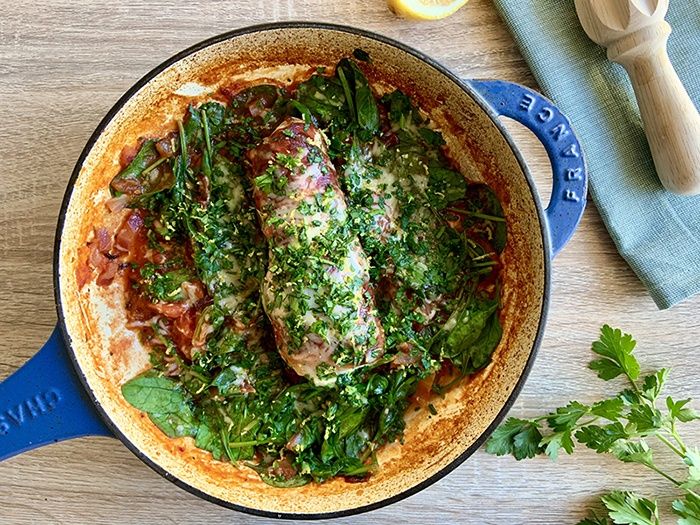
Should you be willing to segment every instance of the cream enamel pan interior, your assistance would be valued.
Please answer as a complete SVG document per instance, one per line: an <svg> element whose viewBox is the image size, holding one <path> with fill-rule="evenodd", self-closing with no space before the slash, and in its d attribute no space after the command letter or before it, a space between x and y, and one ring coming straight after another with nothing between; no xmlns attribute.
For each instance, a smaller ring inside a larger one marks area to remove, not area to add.
<svg viewBox="0 0 700 525"><path fill-rule="evenodd" d="M439 479L473 453L506 412L525 379L543 328L549 284L549 247L541 209L521 159L503 132L488 114L487 106L468 93L449 72L416 52L375 35L338 26L292 23L253 27L220 36L191 48L156 68L123 97L102 122L81 156L65 199L57 237L57 302L67 342L80 378L110 428L139 457L170 480L204 498L235 509L269 516L300 517L338 516L369 510L409 495ZM504 257L503 313L504 336L491 365L467 384L434 403L439 415L429 418L424 411L409 413L404 445L392 444L379 453L379 471L365 483L348 483L341 479L292 489L273 488L262 483L252 470L214 461L209 454L196 449L191 438L167 439L148 419L122 399L120 385L148 366L147 351L125 326L125 307L119 283L103 288L91 283L79 291L75 273L95 226L110 224L106 207L109 180L119 171L119 156L123 146L173 128L188 104L205 100L223 86L242 86L266 80L286 84L320 65L333 67L340 58L351 55L357 47L367 51L371 58L368 76L379 88L391 86L406 90L443 130L452 157L470 178L488 182L501 198L508 222L508 242Z"/></svg>

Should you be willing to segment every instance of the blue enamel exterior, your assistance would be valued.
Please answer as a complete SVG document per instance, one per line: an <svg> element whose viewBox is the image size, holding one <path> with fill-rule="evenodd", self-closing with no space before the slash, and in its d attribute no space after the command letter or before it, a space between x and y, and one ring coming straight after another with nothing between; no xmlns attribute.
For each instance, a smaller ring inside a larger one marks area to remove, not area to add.
<svg viewBox="0 0 700 525"><path fill-rule="evenodd" d="M55 329L40 351L10 377L0 384L0 461L28 450L67 439L91 435L113 436L94 409L75 373L59 330Z"/></svg>
<svg viewBox="0 0 700 525"><path fill-rule="evenodd" d="M553 183L551 199L545 211L550 236L551 256L556 256L571 238L585 210L587 195L587 171L582 149L569 121L550 100L535 91L518 84L495 80L469 81L469 83L485 100L497 115L510 118L524 125L532 131L542 143L551 161L553 173Z"/></svg>

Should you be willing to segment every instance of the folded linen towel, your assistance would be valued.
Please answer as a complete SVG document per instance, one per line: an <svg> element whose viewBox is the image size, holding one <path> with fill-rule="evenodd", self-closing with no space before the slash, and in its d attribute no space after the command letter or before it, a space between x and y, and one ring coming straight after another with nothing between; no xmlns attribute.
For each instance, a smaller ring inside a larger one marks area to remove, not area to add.
<svg viewBox="0 0 700 525"><path fill-rule="evenodd" d="M572 0L493 0L510 29L541 88L570 118L586 153L590 176L590 193L618 250L646 287L659 308L666 309L700 291L700 196L688 197L676 196L664 190L657 177L630 82L623 68L607 60L605 50L589 40L579 23ZM667 18L673 29L669 42L669 55L696 106L700 105L700 0L672 0Z"/></svg>

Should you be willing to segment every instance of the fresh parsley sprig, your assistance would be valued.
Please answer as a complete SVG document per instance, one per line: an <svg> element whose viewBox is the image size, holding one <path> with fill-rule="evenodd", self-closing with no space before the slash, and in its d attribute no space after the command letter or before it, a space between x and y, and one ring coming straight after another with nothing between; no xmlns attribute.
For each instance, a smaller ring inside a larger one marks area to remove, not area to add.
<svg viewBox="0 0 700 525"><path fill-rule="evenodd" d="M672 502L673 512L679 516L678 525L700 525L700 451L687 445L679 433L678 426L700 418L699 414L689 407L690 399L676 400L668 396L662 404L662 392L668 377L668 369L661 369L642 376L640 364L633 353L637 342L629 335L605 325L601 329L600 338L592 344L592 350L598 357L589 364L589 368L596 372L599 378L608 382L623 375L629 386L614 396L589 405L574 401L546 415L532 419L510 418L495 431L486 445L487 452L497 455L512 455L518 460L545 454L556 460L561 450L572 454L577 442L599 453L607 453L624 462L640 464L665 478L683 492L684 498ZM615 491L600 498L609 514L602 518L594 516L582 521L577 525L605 525L609 524L656 525L660 524L657 502L627 491ZM654 461L653 444L662 444L682 459L687 471L686 479L679 480L667 473Z"/></svg>

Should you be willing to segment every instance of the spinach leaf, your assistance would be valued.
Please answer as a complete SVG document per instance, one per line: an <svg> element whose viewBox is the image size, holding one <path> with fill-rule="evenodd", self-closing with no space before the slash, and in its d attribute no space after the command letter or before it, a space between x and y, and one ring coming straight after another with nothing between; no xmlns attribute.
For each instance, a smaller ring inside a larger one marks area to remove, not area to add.
<svg viewBox="0 0 700 525"><path fill-rule="evenodd" d="M410 118L412 120L418 116L408 96L400 90L396 90L383 96L380 100L381 103L388 107L388 115L390 120L394 123L398 124L400 128L406 127L400 123L405 122Z"/></svg>
<svg viewBox="0 0 700 525"><path fill-rule="evenodd" d="M345 438L352 433L359 429L364 422L368 414L367 410L358 409L354 407L347 407L342 413L337 416L339 420L338 435L341 438Z"/></svg>
<svg viewBox="0 0 700 525"><path fill-rule="evenodd" d="M195 446L204 450L211 452L215 460L222 460L226 453L222 444L220 434L211 428L207 422L203 421L198 426L195 438Z"/></svg>
<svg viewBox="0 0 700 525"><path fill-rule="evenodd" d="M418 133L425 143L433 147L439 147L445 145L446 143L441 133L427 127L422 127L418 129Z"/></svg>
<svg viewBox="0 0 700 525"><path fill-rule="evenodd" d="M376 103L368 83L364 76L358 77L359 71L356 75L355 85L356 95L357 121L361 129L365 130L373 134L378 131L379 123L379 116Z"/></svg>
<svg viewBox="0 0 700 525"><path fill-rule="evenodd" d="M471 346L466 353L469 358L468 370L471 372L479 370L489 364L492 355L502 338L502 328L497 310L492 313L479 337Z"/></svg>
<svg viewBox="0 0 700 525"><path fill-rule="evenodd" d="M199 113L206 112L210 132L212 136L218 135L225 131L226 121L226 112L227 114L226 106L218 102L211 101L203 104L199 107Z"/></svg>
<svg viewBox="0 0 700 525"><path fill-rule="evenodd" d="M428 186L426 191L430 204L437 210L441 210L448 206L453 202L463 199L467 190L467 183L462 174L456 171L442 167L439 165L433 164L429 166L429 173Z"/></svg>
<svg viewBox="0 0 700 525"><path fill-rule="evenodd" d="M445 140L440 132L427 127L427 122L421 117L419 112L406 94L398 89L380 98L380 103L386 107L388 116L404 150L407 145L418 152L427 153L427 150L435 150L446 144ZM444 161L441 155L436 155L439 160Z"/></svg>
<svg viewBox="0 0 700 525"><path fill-rule="evenodd" d="M316 443L321 442L324 430L324 427L321 418L317 416L313 416L301 426L301 430L298 434L298 438L290 440L290 443L293 443L293 451L298 453L310 448Z"/></svg>
<svg viewBox="0 0 700 525"><path fill-rule="evenodd" d="M504 214L502 206L499 200L492 189L485 185L481 185L480 190L483 196L484 212L489 215L497 217L503 218ZM504 249L506 244L507 234L506 221L499 221L494 223L493 224L493 239L492 244L500 254Z"/></svg>
<svg viewBox="0 0 700 525"><path fill-rule="evenodd" d="M223 132L226 124L227 110L223 104L214 101L210 101L198 107L191 105L188 106L188 112L183 124L186 144L191 148L204 146L204 128L203 115L205 112L209 131L212 136L218 135Z"/></svg>
<svg viewBox="0 0 700 525"><path fill-rule="evenodd" d="M416 374L409 372L406 368L396 372L389 377L389 385L388 390L381 395L374 399L380 412L378 417L377 430L374 438L378 443L391 442L402 434L405 424L403 415L408 404L409 397L415 392L419 378Z"/></svg>
<svg viewBox="0 0 700 525"><path fill-rule="evenodd" d="M164 163L165 159L161 159L155 146L156 140L146 140L141 146L138 152L129 165L113 178L110 184L110 188L113 194L125 194L130 197L129 204L137 203L140 197L144 197L170 188L173 184L172 173Z"/></svg>
<svg viewBox="0 0 700 525"><path fill-rule="evenodd" d="M179 385L174 381L163 377L155 371L150 370L125 383L122 387L122 393L125 399L136 408L148 414L150 418L168 437L194 436L197 431L194 415Z"/></svg>
<svg viewBox="0 0 700 525"><path fill-rule="evenodd" d="M356 48L353 52L353 57L359 61L368 62L370 61L370 56L368 52L360 48Z"/></svg>
<svg viewBox="0 0 700 525"><path fill-rule="evenodd" d="M304 486L312 480L311 476L303 474L295 474L288 478L280 474L276 474L280 462L279 460L269 464L258 464L246 463L246 466L257 472L263 482L271 486L279 488L291 488ZM285 459L281 461L289 461Z"/></svg>
<svg viewBox="0 0 700 525"><path fill-rule="evenodd" d="M258 472L261 479L268 485L279 488L292 488L304 486L311 481L311 477L307 475L296 475L288 479L283 479L285 478L270 475L265 472Z"/></svg>
<svg viewBox="0 0 700 525"><path fill-rule="evenodd" d="M233 118L233 124L231 131L236 140L247 149L255 145L261 139L268 135L290 114L289 97L286 91L274 85L264 84L246 88L232 97L231 104L231 111Z"/></svg>
<svg viewBox="0 0 700 525"><path fill-rule="evenodd" d="M147 371L125 383L122 387L122 393L127 401L136 408L142 411L152 413L165 413L170 412L184 403L184 397L176 382L166 378L154 371Z"/></svg>
<svg viewBox="0 0 700 525"><path fill-rule="evenodd" d="M356 63L348 59L342 59L337 66L336 70L338 75L341 80L346 79L346 85L349 89L345 89L346 100L351 109L350 110L360 130L364 132L365 138L368 138L377 132L379 128L379 113L377 104L367 79Z"/></svg>
<svg viewBox="0 0 700 525"><path fill-rule="evenodd" d="M177 411L169 413L148 413L150 420L162 431L169 437L177 437L192 436L196 434L197 428L195 421L193 420L191 412L187 411Z"/></svg>
<svg viewBox="0 0 700 525"><path fill-rule="evenodd" d="M477 342L485 328L488 320L497 309L499 301L493 300L475 300L467 299L454 311L435 336L431 349L432 354L449 359L461 370L467 370L470 356L469 351L473 344Z"/></svg>
<svg viewBox="0 0 700 525"><path fill-rule="evenodd" d="M346 125L350 121L349 110L344 91L339 79L322 75L314 75L306 81L299 84L295 96L297 101L310 111L320 124L325 127L333 123L337 126Z"/></svg>
<svg viewBox="0 0 700 525"><path fill-rule="evenodd" d="M239 366L231 365L220 372L211 383L218 388L220 395L225 397L237 394L241 394L244 384L247 380L247 371Z"/></svg>
<svg viewBox="0 0 700 525"><path fill-rule="evenodd" d="M347 74L339 65L336 70L336 73L340 81L344 94L345 99L348 106L349 111L353 120L356 120L357 116L355 106L354 96L352 90L351 81L352 83L352 77L348 78L348 77L352 72L351 68Z"/></svg>
<svg viewBox="0 0 700 525"><path fill-rule="evenodd" d="M202 120L201 114L195 106L189 104L187 115L183 122L184 137L186 144L190 147L195 147L201 144L203 139Z"/></svg>
<svg viewBox="0 0 700 525"><path fill-rule="evenodd" d="M291 100L291 107L297 111L301 117L305 124L304 128L306 132L312 124L317 125L316 119L312 114L308 107L303 104L297 100ZM256 180L261 178L257 177Z"/></svg>

